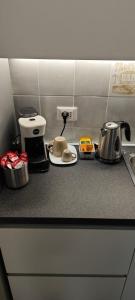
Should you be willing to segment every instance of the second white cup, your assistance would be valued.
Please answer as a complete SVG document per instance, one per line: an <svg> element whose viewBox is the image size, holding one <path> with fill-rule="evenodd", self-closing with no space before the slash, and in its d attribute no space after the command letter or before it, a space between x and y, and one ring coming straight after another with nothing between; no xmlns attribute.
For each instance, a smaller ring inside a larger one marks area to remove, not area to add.
<svg viewBox="0 0 135 300"><path fill-rule="evenodd" d="M76 154L71 152L69 149L65 149L63 152L62 157L62 161L65 162L69 162L75 159L76 158Z"/></svg>

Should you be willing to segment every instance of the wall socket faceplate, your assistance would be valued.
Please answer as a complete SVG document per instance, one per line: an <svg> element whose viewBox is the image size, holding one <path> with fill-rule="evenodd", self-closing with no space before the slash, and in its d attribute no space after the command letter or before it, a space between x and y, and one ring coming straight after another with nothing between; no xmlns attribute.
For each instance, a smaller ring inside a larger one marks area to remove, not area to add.
<svg viewBox="0 0 135 300"><path fill-rule="evenodd" d="M69 107L61 106L57 106L57 120L63 120L62 115L63 112L65 111L69 113L69 118L68 116L67 121L77 121L77 112L78 108L76 107L71 107L73 106Z"/></svg>

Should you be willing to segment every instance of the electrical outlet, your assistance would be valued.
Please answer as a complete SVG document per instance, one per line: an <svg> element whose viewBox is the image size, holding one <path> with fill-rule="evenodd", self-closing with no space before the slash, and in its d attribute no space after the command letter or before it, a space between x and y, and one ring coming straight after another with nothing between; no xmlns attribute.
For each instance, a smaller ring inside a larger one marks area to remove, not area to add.
<svg viewBox="0 0 135 300"><path fill-rule="evenodd" d="M62 115L63 112L65 111L69 113L69 118L68 116L67 121L77 121L77 109L79 108L75 107L70 106L72 107L57 106L57 120L63 120Z"/></svg>

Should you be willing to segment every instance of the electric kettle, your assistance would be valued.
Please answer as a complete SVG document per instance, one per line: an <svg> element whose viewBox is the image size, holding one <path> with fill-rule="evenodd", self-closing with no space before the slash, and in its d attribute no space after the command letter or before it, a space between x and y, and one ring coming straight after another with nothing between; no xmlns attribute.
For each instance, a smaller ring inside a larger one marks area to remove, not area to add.
<svg viewBox="0 0 135 300"><path fill-rule="evenodd" d="M101 132L99 140L98 153L98 155L101 161L108 163L115 163L120 161L122 157L121 144L122 146L122 129L125 129L125 136L128 141L130 141L131 136L131 132L130 127L128 123L124 121L120 121L116 122L110 122L104 123L102 129L101 127Z"/></svg>

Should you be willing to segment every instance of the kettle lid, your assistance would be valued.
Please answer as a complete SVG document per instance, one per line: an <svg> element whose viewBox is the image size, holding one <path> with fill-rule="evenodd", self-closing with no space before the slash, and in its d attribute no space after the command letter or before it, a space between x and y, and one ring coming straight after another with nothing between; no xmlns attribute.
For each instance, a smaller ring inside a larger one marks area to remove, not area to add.
<svg viewBox="0 0 135 300"><path fill-rule="evenodd" d="M107 122L106 124L105 122L105 127L108 129L115 129L119 127L119 124L115 122Z"/></svg>

